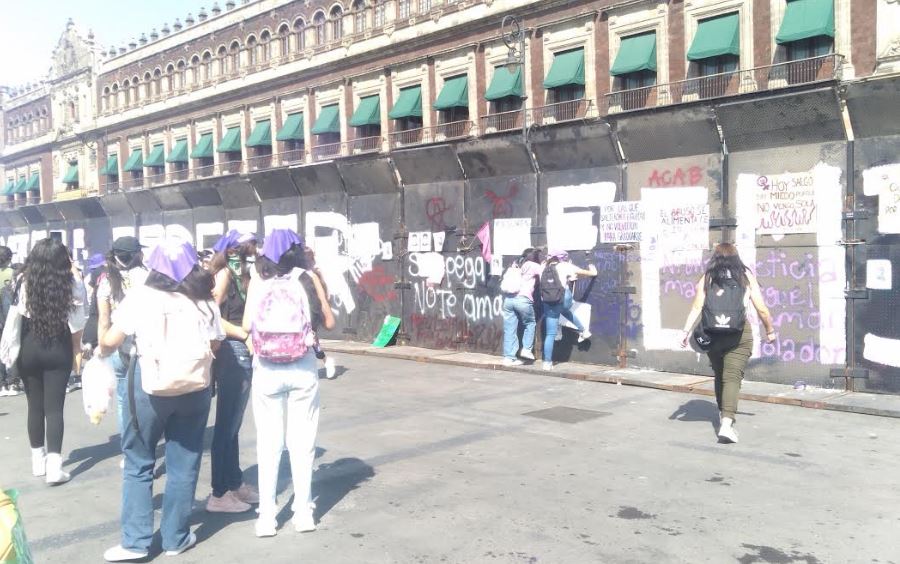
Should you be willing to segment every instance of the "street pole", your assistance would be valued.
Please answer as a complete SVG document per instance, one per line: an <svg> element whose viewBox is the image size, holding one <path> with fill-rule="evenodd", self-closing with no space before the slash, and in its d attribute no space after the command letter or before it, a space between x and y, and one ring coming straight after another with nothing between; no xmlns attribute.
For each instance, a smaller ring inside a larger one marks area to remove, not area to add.
<svg viewBox="0 0 900 564"><path fill-rule="evenodd" d="M501 36L508 50L506 65L508 72L513 67L517 66L520 70L520 78L522 81L521 107L522 115L522 129L523 141L527 146L527 110L526 105L527 97L525 85L525 30L522 19L507 14L502 20L501 25Z"/></svg>

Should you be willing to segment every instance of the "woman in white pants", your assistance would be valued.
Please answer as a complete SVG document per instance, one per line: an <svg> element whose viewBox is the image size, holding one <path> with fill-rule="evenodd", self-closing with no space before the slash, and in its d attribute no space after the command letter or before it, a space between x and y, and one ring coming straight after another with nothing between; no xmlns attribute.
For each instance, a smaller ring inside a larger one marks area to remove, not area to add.
<svg viewBox="0 0 900 564"><path fill-rule="evenodd" d="M276 359L260 349L272 342L277 349L278 337L261 337L260 320L266 317L279 317L282 324L292 314L273 310L286 305L273 302L281 297L292 299L300 296L299 306L307 310L300 316L307 322L317 314L321 315L326 328L333 328L334 321L323 286L315 274L300 269L305 265L302 239L291 230L275 230L266 237L261 255L257 259L256 266L259 276L250 281L242 325L253 337L251 341L255 350L251 398L257 433L257 447L259 494L259 516L254 529L258 538L276 535L278 511L276 497L279 465L284 447L289 451L294 490L293 517L294 528L299 532L315 531L311 485L319 411L318 376L315 353L311 348L299 358L288 357ZM310 276L315 288L315 295L308 295L300 281L300 276ZM290 354L290 346L283 352Z"/></svg>

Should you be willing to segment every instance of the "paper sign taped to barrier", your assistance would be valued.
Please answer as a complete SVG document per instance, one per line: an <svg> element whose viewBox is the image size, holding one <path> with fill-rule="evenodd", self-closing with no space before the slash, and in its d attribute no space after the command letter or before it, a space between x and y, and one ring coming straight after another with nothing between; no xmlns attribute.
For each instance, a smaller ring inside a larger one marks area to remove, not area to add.
<svg viewBox="0 0 900 564"><path fill-rule="evenodd" d="M870 289L883 290L892 290L892 264L890 260L884 259L873 259L866 261L866 287Z"/></svg>
<svg viewBox="0 0 900 564"><path fill-rule="evenodd" d="M593 213L589 211L551 215L547 215L547 226L548 250L592 250L596 245L598 232L597 227L593 225Z"/></svg>
<svg viewBox="0 0 900 564"><path fill-rule="evenodd" d="M499 218L494 220L492 241L493 245L493 255L520 256L524 250L531 247L531 229L532 221L530 217L528 218Z"/></svg>

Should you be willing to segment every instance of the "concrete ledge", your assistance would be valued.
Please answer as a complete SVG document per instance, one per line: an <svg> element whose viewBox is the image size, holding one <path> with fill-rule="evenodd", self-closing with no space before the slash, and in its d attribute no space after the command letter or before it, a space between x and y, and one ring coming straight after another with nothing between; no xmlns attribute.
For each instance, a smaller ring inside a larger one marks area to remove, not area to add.
<svg viewBox="0 0 900 564"><path fill-rule="evenodd" d="M706 376L681 374L639 369L577 363L567 363L556 365L553 371L542 371L539 361L518 366L503 366L501 357L487 354L404 346L377 348L365 343L331 340L322 340L323 346L328 351L443 364L474 368L520 372L537 373L548 376L602 383L642 387L674 392L700 394L710 396L715 395L713 378ZM900 396L849 392L837 389L809 388L798 390L789 385L760 382L744 381L740 396L742 400L887 417L900 418Z"/></svg>

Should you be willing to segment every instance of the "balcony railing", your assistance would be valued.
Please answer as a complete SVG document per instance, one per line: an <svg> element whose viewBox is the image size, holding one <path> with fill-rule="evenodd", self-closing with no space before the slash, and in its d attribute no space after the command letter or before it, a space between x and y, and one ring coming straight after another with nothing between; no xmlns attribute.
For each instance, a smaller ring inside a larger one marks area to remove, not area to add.
<svg viewBox="0 0 900 564"><path fill-rule="evenodd" d="M607 113L614 113L663 106L706 99L710 99L785 88L799 85L838 80L844 56L836 54L829 55L700 77L696 77L676 82L614 92L605 96Z"/></svg>
<svg viewBox="0 0 900 564"><path fill-rule="evenodd" d="M342 152L344 143L340 142L333 143L318 145L312 148L311 153L314 161L319 161L328 160L342 156Z"/></svg>
<svg viewBox="0 0 900 564"><path fill-rule="evenodd" d="M241 172L242 165L242 161L230 161L222 162L218 163L217 168L217 173L221 175L230 174L237 174Z"/></svg>
<svg viewBox="0 0 900 564"><path fill-rule="evenodd" d="M424 137L425 129L423 128L415 128L417 129L412 129L394 132L389 135L391 149L409 146L415 146L427 142L425 136Z"/></svg>
<svg viewBox="0 0 900 564"><path fill-rule="evenodd" d="M146 185L151 186L156 186L164 184L171 181L167 177L166 172L160 172L156 174L147 175L144 177L146 181Z"/></svg>
<svg viewBox="0 0 900 564"><path fill-rule="evenodd" d="M472 127L472 122L468 120L464 120L440 124L427 128L425 132L426 142L441 142L446 140L450 140L466 138L471 135Z"/></svg>
<svg viewBox="0 0 900 564"><path fill-rule="evenodd" d="M593 100L585 99L578 99L576 100L566 101L533 108L529 110L531 123L544 125L569 121L579 120L589 117L591 109L593 105Z"/></svg>
<svg viewBox="0 0 900 564"><path fill-rule="evenodd" d="M524 112L520 109L516 110L488 115L481 118L481 130L483 134L503 132L519 129L523 127Z"/></svg>
<svg viewBox="0 0 900 564"><path fill-rule="evenodd" d="M352 140L347 143L349 152L349 154L361 154L379 152L382 150L383 138L380 136L372 136L370 137L365 137Z"/></svg>
<svg viewBox="0 0 900 564"><path fill-rule="evenodd" d="M253 171L262 170L272 168L273 164L273 154L265 154L263 155L258 155L248 158L247 162L249 171Z"/></svg>
<svg viewBox="0 0 900 564"><path fill-rule="evenodd" d="M178 169L170 171L170 178L172 182L176 182L185 181L189 179L190 172L187 167L182 169Z"/></svg>
<svg viewBox="0 0 900 564"><path fill-rule="evenodd" d="M127 190L131 190L138 189L144 187L145 179L143 176L139 177L127 178L120 181L120 189Z"/></svg>
<svg viewBox="0 0 900 564"><path fill-rule="evenodd" d="M295 149L293 150L288 150L280 153L279 157L282 164L287 164L302 163L306 161L306 157L307 155L305 149Z"/></svg>

